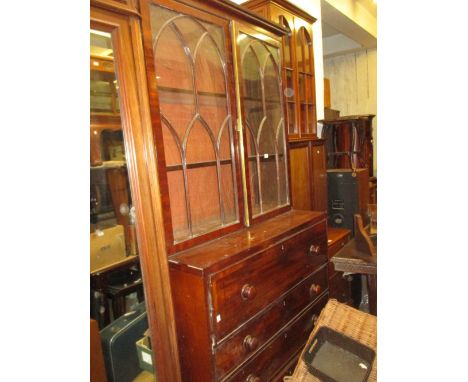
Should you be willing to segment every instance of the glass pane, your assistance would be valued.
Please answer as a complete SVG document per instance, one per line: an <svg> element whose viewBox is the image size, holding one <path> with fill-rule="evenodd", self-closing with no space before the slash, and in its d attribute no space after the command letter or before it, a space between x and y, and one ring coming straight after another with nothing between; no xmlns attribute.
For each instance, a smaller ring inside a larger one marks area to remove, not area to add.
<svg viewBox="0 0 468 382"><path fill-rule="evenodd" d="M114 53L110 34L99 30L90 30L90 151L90 238L91 318L96 319L101 330L112 321L143 302L143 289L138 262L138 244L136 239L135 216L129 184L124 141L119 110L118 87L114 65ZM116 291L122 284L135 286L135 292L124 295L122 304L117 305L108 303L107 294L111 285Z"/></svg>
<svg viewBox="0 0 468 382"><path fill-rule="evenodd" d="M295 104L293 101L289 101L287 102L288 116L288 132L291 134L296 133L297 135L297 129L296 127L294 118L295 114Z"/></svg>
<svg viewBox="0 0 468 382"><path fill-rule="evenodd" d="M297 31L296 38L296 59L299 72L300 71L304 71L304 64L303 49L304 43L303 28L302 28Z"/></svg>
<svg viewBox="0 0 468 382"><path fill-rule="evenodd" d="M315 109L315 105L309 105L308 108L308 132L311 133L315 133L316 131L315 123L316 121Z"/></svg>
<svg viewBox="0 0 468 382"><path fill-rule="evenodd" d="M278 49L273 47L262 41L245 34L241 33L238 39L241 49L241 67L243 83L243 104L244 108L246 133L249 174L249 183L253 217L259 215L288 203L281 196L287 193L287 179L286 174L282 169L286 163L286 157L283 150L285 145L284 122L282 103Z"/></svg>
<svg viewBox="0 0 468 382"><path fill-rule="evenodd" d="M286 19L282 16L280 16L280 23L284 28L288 30L288 31L287 35L283 37L283 66L285 67L292 68L291 46L292 41L291 37L292 33L288 23Z"/></svg>
<svg viewBox="0 0 468 382"><path fill-rule="evenodd" d="M187 212L185 195L186 197L183 173L180 166L179 170L169 171L167 172L168 182L168 186L171 191L169 195L171 210L171 214L174 237L175 242L181 241L189 235Z"/></svg>
<svg viewBox="0 0 468 382"><path fill-rule="evenodd" d="M313 73L311 63L312 58L311 54L311 50L312 40L309 33L307 31L303 26L302 29L304 37L303 43L304 61L304 71L308 73Z"/></svg>
<svg viewBox="0 0 468 382"><path fill-rule="evenodd" d="M175 241L180 242L239 221L237 209L237 200L231 112L227 89L226 59L223 28L184 14L169 11L156 5L151 5L151 20L155 66L161 116L163 120L163 133L166 163L168 171L181 171L169 184L173 230ZM182 191L183 195L172 201L172 194L177 195Z"/></svg>
<svg viewBox="0 0 468 382"><path fill-rule="evenodd" d="M191 168L187 170L188 186L188 190L190 206L192 229L192 234L195 236L211 231L222 225L221 216L218 187L218 178L215 166L206 166L208 167ZM209 194L206 190L210 190Z"/></svg>
<svg viewBox="0 0 468 382"><path fill-rule="evenodd" d="M287 204L289 198L288 191L289 193L287 182L287 161L282 159L285 155L287 150L286 147L286 140L284 128L279 130L278 145L278 153L280 161L279 164L279 180L280 204L283 205Z"/></svg>
<svg viewBox="0 0 468 382"><path fill-rule="evenodd" d="M290 134L297 133L295 122L295 100L294 95L293 74L293 70L284 70L286 79L286 86L284 92L285 97L287 104L287 121L288 131Z"/></svg>
<svg viewBox="0 0 468 382"><path fill-rule="evenodd" d="M300 73L298 77L299 77L299 97L301 102L306 102L306 77L304 74Z"/></svg>
<svg viewBox="0 0 468 382"><path fill-rule="evenodd" d="M307 130L307 105L303 103L301 103L300 106L300 117L301 127L301 131L304 132Z"/></svg>

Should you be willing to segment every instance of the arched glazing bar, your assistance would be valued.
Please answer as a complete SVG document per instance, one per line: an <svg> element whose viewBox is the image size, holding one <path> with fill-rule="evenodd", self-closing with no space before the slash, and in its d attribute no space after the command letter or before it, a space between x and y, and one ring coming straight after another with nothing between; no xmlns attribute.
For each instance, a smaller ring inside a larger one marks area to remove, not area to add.
<svg viewBox="0 0 468 382"><path fill-rule="evenodd" d="M170 28L177 38L185 54L190 70L194 109L193 116L184 129L183 136L181 140L167 117L161 110L161 116L175 141L181 158L181 162L184 192L186 216L188 233L188 238L193 237L194 233L190 202L190 194L188 176L188 170L191 164L187 162L187 147L189 135L197 121L209 138L215 157L216 175L219 211L219 219L222 226L238 221L237 192L235 173L234 147L233 142L232 120L229 106L230 100L227 77L227 67L224 55L210 31L203 24L193 17L181 14L177 14L164 21L153 39L153 49L155 53L161 36L167 28ZM200 99L203 95L198 88L196 64L197 66L197 59L201 54L201 47L207 38L210 42L210 48L213 48L219 60L219 67L222 71L225 92L223 105L226 115L223 119L216 137L207 121L202 114ZM234 202L235 219L227 222L225 211L226 200L224 200L222 177L222 164L231 164L232 191ZM188 19L202 31L194 47L190 48L183 31L176 23L184 19ZM229 132L228 137L230 159L222 159L220 154L223 135L227 126Z"/></svg>

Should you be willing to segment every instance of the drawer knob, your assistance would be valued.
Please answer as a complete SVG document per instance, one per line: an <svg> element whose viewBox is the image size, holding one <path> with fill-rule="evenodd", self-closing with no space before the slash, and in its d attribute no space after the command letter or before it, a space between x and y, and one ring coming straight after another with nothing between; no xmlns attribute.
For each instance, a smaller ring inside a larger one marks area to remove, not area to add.
<svg viewBox="0 0 468 382"><path fill-rule="evenodd" d="M244 339L244 340L243 344L245 349L250 352L253 351L258 347L259 343L258 339L253 336L249 335L247 335Z"/></svg>
<svg viewBox="0 0 468 382"><path fill-rule="evenodd" d="M319 255L320 253L320 246L318 245L312 244L309 249L309 253L312 255Z"/></svg>
<svg viewBox="0 0 468 382"><path fill-rule="evenodd" d="M312 297L314 297L320 293L322 289L320 285L318 284L313 283L310 288L309 290L311 298Z"/></svg>
<svg viewBox="0 0 468 382"><path fill-rule="evenodd" d="M241 291L241 295L244 300L251 300L256 297L257 292L255 286L247 284L246 284L242 287Z"/></svg>
<svg viewBox="0 0 468 382"><path fill-rule="evenodd" d="M246 382L261 382L261 379L253 374L251 374L246 378Z"/></svg>

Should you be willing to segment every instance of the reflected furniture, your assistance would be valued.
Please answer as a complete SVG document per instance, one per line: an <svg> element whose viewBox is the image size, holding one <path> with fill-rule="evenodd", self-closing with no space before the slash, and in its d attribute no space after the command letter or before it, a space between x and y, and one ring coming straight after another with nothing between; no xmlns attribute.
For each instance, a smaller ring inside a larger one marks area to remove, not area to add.
<svg viewBox="0 0 468 382"><path fill-rule="evenodd" d="M318 121L323 124L322 137L326 141L327 153L327 167L330 169L355 168L367 168L369 173L369 177L373 177L373 144L372 121L375 115L367 115L342 116L336 119Z"/></svg>
<svg viewBox="0 0 468 382"><path fill-rule="evenodd" d="M137 256L130 256L120 261L93 271L90 276L91 306L91 317L97 321L100 329L106 326L113 320L124 314L126 310L125 297L136 292L138 301L144 301L142 280Z"/></svg>

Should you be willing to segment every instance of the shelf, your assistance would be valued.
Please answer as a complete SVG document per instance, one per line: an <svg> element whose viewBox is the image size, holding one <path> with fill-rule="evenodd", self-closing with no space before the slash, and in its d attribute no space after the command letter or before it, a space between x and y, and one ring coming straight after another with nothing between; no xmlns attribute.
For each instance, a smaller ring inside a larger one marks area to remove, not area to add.
<svg viewBox="0 0 468 382"><path fill-rule="evenodd" d="M124 160L120 160L122 161L102 161L104 162L100 165L94 166L90 166L90 169L93 170L109 169L113 168L117 168L126 167L126 161Z"/></svg>
<svg viewBox="0 0 468 382"><path fill-rule="evenodd" d="M191 163L186 164L186 168L189 169L208 167L217 165L217 161L216 160L212 160L212 161L199 162ZM168 165L166 168L167 171L175 171L182 170L183 168L182 164L178 164L174 165ZM231 164L233 160L229 159L225 159L219 161L221 165L227 164Z"/></svg>
<svg viewBox="0 0 468 382"><path fill-rule="evenodd" d="M261 162L265 162L274 161L276 160L276 154L265 154L267 155L266 158L264 153L263 155L259 155L259 158ZM257 158L257 156L249 156L248 159L250 161L255 161ZM280 158L284 157L284 154L278 154L279 159Z"/></svg>
<svg viewBox="0 0 468 382"><path fill-rule="evenodd" d="M181 94L193 95L195 94L194 90L190 89L186 89L174 88L170 87L158 86L158 92L165 92ZM220 98L227 98L227 97L226 93L218 93L202 91L198 91L197 94L203 96L210 96Z"/></svg>

